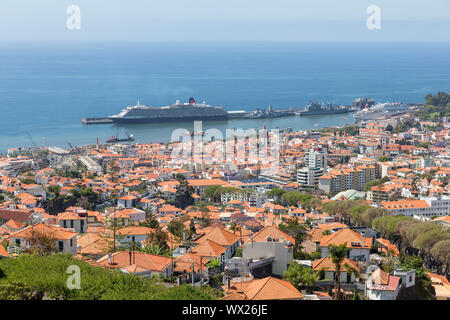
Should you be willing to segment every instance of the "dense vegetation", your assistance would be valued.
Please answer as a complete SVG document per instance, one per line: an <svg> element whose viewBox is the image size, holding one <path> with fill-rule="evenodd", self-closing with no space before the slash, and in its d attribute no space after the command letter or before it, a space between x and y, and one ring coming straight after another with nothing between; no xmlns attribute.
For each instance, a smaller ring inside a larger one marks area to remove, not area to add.
<svg viewBox="0 0 450 320"><path fill-rule="evenodd" d="M426 100L425 105L418 113L421 120L437 122L444 117L450 117L450 94L448 94L443 92L439 92L434 96L430 94L426 96Z"/></svg>
<svg viewBox="0 0 450 320"><path fill-rule="evenodd" d="M349 126L339 127L326 128L322 129L316 131L324 133L332 132L334 136L335 135L342 136L345 134L346 135L353 135L351 136L358 135L359 133L359 127L356 125L347 125Z"/></svg>
<svg viewBox="0 0 450 320"><path fill-rule="evenodd" d="M372 227L384 237L390 240L400 248L407 255L417 255L423 258L427 266L432 268L444 274L448 274L450 266L450 230L431 222L423 222L412 217L400 216L392 216L386 210L365 205L363 201L352 201L348 200L344 201L331 202L324 204L323 210L340 218L340 220L353 225L363 225Z"/></svg>
<svg viewBox="0 0 450 320"><path fill-rule="evenodd" d="M221 202L221 196L224 194L231 193L250 194L256 192L252 189L242 189L231 187L224 187L217 185L214 185L206 187L205 192L205 196L213 202Z"/></svg>
<svg viewBox="0 0 450 320"><path fill-rule="evenodd" d="M372 187L384 184L385 182L389 181L389 177L386 176L382 178L370 181L365 184L364 189L365 192L369 191Z"/></svg>
<svg viewBox="0 0 450 320"><path fill-rule="evenodd" d="M119 271L109 271L99 267L92 266L85 262L76 259L66 254L56 254L51 256L22 255L16 258L8 258L0 260L0 299L30 299L36 291L44 294L49 298L99 300L104 299L125 300L129 299L140 300L157 300L162 299L169 300L173 299L180 300L194 300L215 299L219 297L219 293L206 285L197 289L187 285L168 288L163 283L156 279L143 279L133 275L125 274ZM81 273L81 289L68 289L67 282L69 275L66 270L72 265L80 266Z"/></svg>
<svg viewBox="0 0 450 320"><path fill-rule="evenodd" d="M101 201L99 195L90 188L74 188L71 192L71 194L65 194L67 195L60 194L60 191L58 187L49 187L48 192L48 198L43 205L49 214L57 214L65 211L68 207L73 206L81 207L88 210L95 210L96 204L99 204Z"/></svg>

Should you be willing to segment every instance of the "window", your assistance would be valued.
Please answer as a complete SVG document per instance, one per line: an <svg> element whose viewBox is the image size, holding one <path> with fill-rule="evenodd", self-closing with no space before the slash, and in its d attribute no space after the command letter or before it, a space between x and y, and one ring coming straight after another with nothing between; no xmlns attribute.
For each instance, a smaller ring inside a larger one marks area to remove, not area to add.
<svg viewBox="0 0 450 320"><path fill-rule="evenodd" d="M72 248L73 244L73 239L70 239L70 245Z"/></svg>
<svg viewBox="0 0 450 320"><path fill-rule="evenodd" d="M16 239L15 241L16 245L20 245L21 241L20 239Z"/></svg>
<svg viewBox="0 0 450 320"><path fill-rule="evenodd" d="M64 245L63 241L58 241L58 243L59 251L63 251L64 249Z"/></svg>

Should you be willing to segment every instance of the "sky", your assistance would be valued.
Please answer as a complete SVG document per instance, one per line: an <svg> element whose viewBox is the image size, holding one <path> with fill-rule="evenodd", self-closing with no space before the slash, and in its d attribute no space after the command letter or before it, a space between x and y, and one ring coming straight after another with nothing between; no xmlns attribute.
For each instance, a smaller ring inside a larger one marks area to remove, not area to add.
<svg viewBox="0 0 450 320"><path fill-rule="evenodd" d="M445 41L450 42L450 0L226 0L36 0L0 0L0 42L27 41ZM370 5L376 5L380 8L381 30L369 30L365 23L369 16L366 11ZM80 9L80 29L72 30L67 29L67 21L70 15L66 12L69 5L77 5Z"/></svg>

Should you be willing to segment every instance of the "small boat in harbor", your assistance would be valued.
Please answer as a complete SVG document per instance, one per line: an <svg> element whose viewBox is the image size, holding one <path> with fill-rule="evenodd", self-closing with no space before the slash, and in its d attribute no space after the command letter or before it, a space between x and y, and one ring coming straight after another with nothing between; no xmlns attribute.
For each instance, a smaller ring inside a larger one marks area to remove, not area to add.
<svg viewBox="0 0 450 320"><path fill-rule="evenodd" d="M132 142L136 140L133 137L133 135L126 135L129 137L121 139L115 136L110 137L106 142L108 143L112 143L127 142Z"/></svg>

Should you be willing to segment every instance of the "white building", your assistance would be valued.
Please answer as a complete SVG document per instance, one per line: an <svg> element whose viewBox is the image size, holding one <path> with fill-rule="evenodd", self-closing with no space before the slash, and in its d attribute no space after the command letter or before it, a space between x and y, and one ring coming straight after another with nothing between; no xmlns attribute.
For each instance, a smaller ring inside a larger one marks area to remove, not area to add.
<svg viewBox="0 0 450 320"><path fill-rule="evenodd" d="M393 276L385 272L379 268L374 271L366 281L366 295L369 299L374 300L396 300L401 287L400 282L401 277Z"/></svg>
<svg viewBox="0 0 450 320"><path fill-rule="evenodd" d="M409 200L389 201L381 202L381 206L386 209L390 211L393 215L418 216L430 217L437 216L445 216L450 214L450 196L442 196L438 197L421 197L420 200Z"/></svg>
<svg viewBox="0 0 450 320"><path fill-rule="evenodd" d="M33 239L37 239L39 235L44 234L54 239L55 243L55 250L59 252L65 253L69 253L75 255L77 246L77 237L78 233L62 228L58 226L46 225L42 223L37 223L39 224L32 225L13 233L10 236L10 248L15 246L20 248L28 248L33 245Z"/></svg>
<svg viewBox="0 0 450 320"><path fill-rule="evenodd" d="M295 244L295 240L287 234L283 232L274 225L270 225L263 228L249 239L245 244L243 248L243 258L250 258L254 260L260 260L273 257L274 261L272 265L272 274L282 276L293 259L293 245Z"/></svg>
<svg viewBox="0 0 450 320"><path fill-rule="evenodd" d="M315 168L306 167L299 169L297 172L297 183L301 185L311 186L312 187L319 184L319 177L321 177L324 173L324 168L318 168L320 167Z"/></svg>
<svg viewBox="0 0 450 320"><path fill-rule="evenodd" d="M326 168L327 166L327 151L320 148L311 148L305 155L304 160L305 158L305 164L307 167L314 168Z"/></svg>

